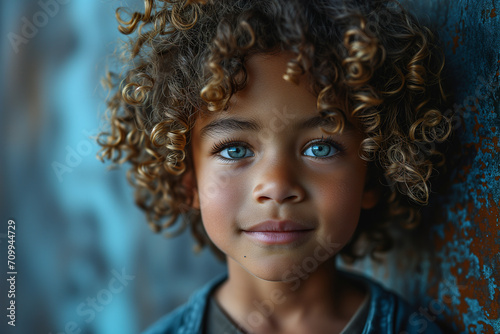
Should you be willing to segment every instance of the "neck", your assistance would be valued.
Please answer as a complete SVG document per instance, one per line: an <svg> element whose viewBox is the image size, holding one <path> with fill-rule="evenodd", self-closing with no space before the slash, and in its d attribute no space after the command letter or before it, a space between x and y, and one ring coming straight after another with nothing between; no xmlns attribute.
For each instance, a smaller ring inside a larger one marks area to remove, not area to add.
<svg viewBox="0 0 500 334"><path fill-rule="evenodd" d="M309 323L313 324L324 323L325 319L329 324L329 328L343 328L362 301L363 293L340 277L335 267L335 257L320 265L315 271L290 282L279 282L265 281L250 274L232 259L228 259L228 280L215 292L214 296L221 306L237 324L248 332L256 333L305 332L310 329ZM303 331L296 330L303 327Z"/></svg>

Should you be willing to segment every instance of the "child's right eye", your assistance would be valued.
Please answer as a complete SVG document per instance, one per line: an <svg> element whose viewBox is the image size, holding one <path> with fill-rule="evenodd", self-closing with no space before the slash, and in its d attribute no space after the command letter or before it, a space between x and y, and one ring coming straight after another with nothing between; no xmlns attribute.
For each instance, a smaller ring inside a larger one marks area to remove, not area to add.
<svg viewBox="0 0 500 334"><path fill-rule="evenodd" d="M231 140L226 140L215 144L212 148L212 154L222 160L227 161L233 161L242 159L254 156L252 151L247 144L242 142Z"/></svg>
<svg viewBox="0 0 500 334"><path fill-rule="evenodd" d="M235 160L242 159L247 157L251 157L253 156L253 152L251 150L244 146L240 145L236 145L234 146L230 146L223 149L219 152L219 155L224 158L230 160Z"/></svg>

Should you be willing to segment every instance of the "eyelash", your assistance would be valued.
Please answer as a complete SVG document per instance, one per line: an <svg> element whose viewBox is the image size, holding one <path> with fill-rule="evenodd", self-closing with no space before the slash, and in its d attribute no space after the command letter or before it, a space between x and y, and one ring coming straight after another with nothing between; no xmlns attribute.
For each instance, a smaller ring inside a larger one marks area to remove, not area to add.
<svg viewBox="0 0 500 334"><path fill-rule="evenodd" d="M249 145L242 141L234 139L226 139L214 144L212 147L211 151L211 155L216 155L218 159L219 159L226 162L230 161L231 162L237 161L237 159L228 159L220 155L219 153L225 149L231 147L236 146L240 146L244 147L248 149L252 149Z"/></svg>
<svg viewBox="0 0 500 334"><path fill-rule="evenodd" d="M334 140L333 139L333 138L329 136L327 137L323 137L323 135L320 139L314 140L309 141L307 146L306 146L302 152L304 152L310 147L315 144L328 144L338 151L338 152L328 157L321 157L307 156L310 158L316 159L318 160L333 159L338 157L346 150L344 146L338 142Z"/></svg>
<svg viewBox="0 0 500 334"><path fill-rule="evenodd" d="M218 159L225 161L232 161L230 162L238 161L238 159L229 159L222 157L219 153L225 149L230 147L239 146L245 147L247 149L251 149L251 146L244 142L236 139L225 139L221 141L214 144L211 149L211 155L216 155ZM302 153L314 144L322 143L330 145L338 151L337 153L332 156L328 157L317 157L309 156L307 157L320 160L331 159L336 158L345 151L345 147L341 144L337 142L331 137L323 137L323 135L320 139L312 140L308 141L308 145L302 151Z"/></svg>

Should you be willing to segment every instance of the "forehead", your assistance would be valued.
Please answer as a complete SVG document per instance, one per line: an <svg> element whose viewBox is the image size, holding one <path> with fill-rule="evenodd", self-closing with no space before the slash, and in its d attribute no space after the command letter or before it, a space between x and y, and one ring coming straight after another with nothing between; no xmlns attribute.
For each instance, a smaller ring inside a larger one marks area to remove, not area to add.
<svg viewBox="0 0 500 334"><path fill-rule="evenodd" d="M231 98L229 108L243 113L250 105L255 105L258 107L267 106L267 108L280 108L294 106L298 108L306 109L312 113L316 112L316 96L309 90L307 81L303 76L298 85L289 82L284 80L283 76L286 72L288 62L292 59L292 55L288 53L280 53L275 55L263 54L259 54L251 56L246 63L248 79L248 83L244 90L238 92Z"/></svg>
<svg viewBox="0 0 500 334"><path fill-rule="evenodd" d="M309 83L305 76L300 77L299 85L288 82L282 78L286 71L288 62L293 58L293 54L282 52L275 54L256 54L249 57L245 64L247 75L247 84L244 89L235 93L229 101L227 110L218 112L205 112L196 119L195 129L203 126L214 120L235 116L241 117L259 123L259 119L277 122L285 120L288 122L297 123L319 116L317 105L317 97L312 91ZM349 122L345 122L348 128L350 126Z"/></svg>

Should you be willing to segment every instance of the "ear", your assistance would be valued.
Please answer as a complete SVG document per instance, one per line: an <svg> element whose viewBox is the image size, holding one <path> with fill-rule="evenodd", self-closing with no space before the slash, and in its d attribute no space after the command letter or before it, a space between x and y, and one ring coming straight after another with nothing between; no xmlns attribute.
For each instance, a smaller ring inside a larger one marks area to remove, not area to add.
<svg viewBox="0 0 500 334"><path fill-rule="evenodd" d="M189 203L187 203L190 207L196 209L200 209L199 196L197 187L196 182L196 178L192 169L185 171L182 176L182 184L185 189L189 199L190 199Z"/></svg>

